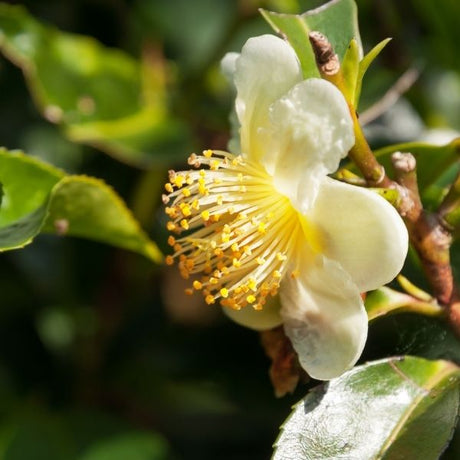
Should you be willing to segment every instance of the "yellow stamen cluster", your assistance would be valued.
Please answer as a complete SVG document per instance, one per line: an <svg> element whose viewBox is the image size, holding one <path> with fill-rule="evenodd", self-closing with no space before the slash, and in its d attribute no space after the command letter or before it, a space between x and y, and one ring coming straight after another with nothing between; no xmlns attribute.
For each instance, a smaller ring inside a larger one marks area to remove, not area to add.
<svg viewBox="0 0 460 460"><path fill-rule="evenodd" d="M193 282L186 292L201 291L207 304L214 304L219 298L222 305L238 310L250 304L254 309L262 309L267 297L277 293L281 280L287 270L287 262L292 259L296 241L302 229L296 212L287 198L277 192L273 186L272 179L260 166L226 152L206 150L202 155L191 154L187 162L196 169L185 172L170 171L169 180L165 188L169 195L164 195L165 211L169 218L167 229L174 234L169 236L168 243L174 250L174 254L166 258L166 264L173 264L176 259L182 276L187 279L193 274L202 274L201 279Z"/></svg>

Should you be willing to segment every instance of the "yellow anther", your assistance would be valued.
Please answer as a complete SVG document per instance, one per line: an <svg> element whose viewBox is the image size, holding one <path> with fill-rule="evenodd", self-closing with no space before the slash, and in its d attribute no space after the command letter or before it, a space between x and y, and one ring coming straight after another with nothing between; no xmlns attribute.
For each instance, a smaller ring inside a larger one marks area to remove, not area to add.
<svg viewBox="0 0 460 460"><path fill-rule="evenodd" d="M221 248L217 248L214 250L214 254L219 258L223 257L224 255L224 253L222 249Z"/></svg>
<svg viewBox="0 0 460 460"><path fill-rule="evenodd" d="M206 175L206 171L202 169L199 172L200 177L199 181L203 179L204 179L204 178Z"/></svg>
<svg viewBox="0 0 460 460"><path fill-rule="evenodd" d="M241 267L241 263L237 258L233 258L232 263L232 265L236 268L237 268Z"/></svg>
<svg viewBox="0 0 460 460"><path fill-rule="evenodd" d="M189 288L188 288L186 289L185 290L185 294L189 296L193 295L193 290Z"/></svg>
<svg viewBox="0 0 460 460"><path fill-rule="evenodd" d="M183 186L185 179L182 175L177 175L174 179L173 181L175 185L179 188L181 188Z"/></svg>
<svg viewBox="0 0 460 460"><path fill-rule="evenodd" d="M213 170L217 170L219 168L219 164L220 164L218 160L212 160L210 163L210 169Z"/></svg>
<svg viewBox="0 0 460 460"><path fill-rule="evenodd" d="M192 205L191 205L194 210L199 210L200 208L199 202L198 199L195 199L192 203Z"/></svg>
<svg viewBox="0 0 460 460"><path fill-rule="evenodd" d="M215 285L219 283L217 282L219 282L217 278L213 277L212 276L209 280L209 283Z"/></svg>
<svg viewBox="0 0 460 460"><path fill-rule="evenodd" d="M231 245L231 249L233 252L237 252L239 249L239 247L238 243L234 242L236 243L234 243Z"/></svg>
<svg viewBox="0 0 460 460"><path fill-rule="evenodd" d="M208 149L203 151L203 155L207 158L209 158L213 155L213 151L210 149Z"/></svg>
<svg viewBox="0 0 460 460"><path fill-rule="evenodd" d="M256 297L255 296L251 294L246 297L246 301L250 304L252 304L256 301Z"/></svg>
<svg viewBox="0 0 460 460"><path fill-rule="evenodd" d="M247 245L246 244L243 248L244 254L247 255L251 255L252 253L252 252L251 248Z"/></svg>
<svg viewBox="0 0 460 460"><path fill-rule="evenodd" d="M165 189L168 193L172 193L173 192L173 188L172 184L168 183L165 184Z"/></svg>
<svg viewBox="0 0 460 460"><path fill-rule="evenodd" d="M254 292L258 291L257 290L257 283L255 279L254 278L250 278L246 286Z"/></svg>
<svg viewBox="0 0 460 460"><path fill-rule="evenodd" d="M278 270L274 270L272 275L274 279L275 278L279 279L283 276L281 274Z"/></svg>
<svg viewBox="0 0 460 460"><path fill-rule="evenodd" d="M201 290L203 286L201 282L197 280L196 279L193 283L193 288L196 290Z"/></svg>
<svg viewBox="0 0 460 460"><path fill-rule="evenodd" d="M223 298L227 298L229 293L228 289L224 288L222 288L221 290L220 288L220 293Z"/></svg>
<svg viewBox="0 0 460 460"><path fill-rule="evenodd" d="M181 211L184 217L188 217L192 214L191 207L187 204L186 204L182 207Z"/></svg>
<svg viewBox="0 0 460 460"><path fill-rule="evenodd" d="M212 295L210 294L205 297L205 302L209 305L214 304L215 302L215 297Z"/></svg>
<svg viewBox="0 0 460 460"><path fill-rule="evenodd" d="M184 188L183 190L182 188L182 193L184 197L190 197L191 194L190 189L186 188Z"/></svg>
<svg viewBox="0 0 460 460"><path fill-rule="evenodd" d="M176 225L173 223L175 222L169 221L166 226L168 231L174 231L176 229Z"/></svg>
<svg viewBox="0 0 460 460"><path fill-rule="evenodd" d="M195 263L193 259L187 259L185 263L186 268L190 271L194 269Z"/></svg>
<svg viewBox="0 0 460 460"><path fill-rule="evenodd" d="M238 181L241 182L243 182L243 175L242 173L238 173L237 178L238 176Z"/></svg>
<svg viewBox="0 0 460 460"><path fill-rule="evenodd" d="M208 210L205 210L201 212L201 216L202 218L205 222L209 220L210 216L210 214Z"/></svg>
<svg viewBox="0 0 460 460"><path fill-rule="evenodd" d="M263 305L261 303L257 303L259 304L253 305L253 309L257 311L259 311L263 310Z"/></svg>
<svg viewBox="0 0 460 460"><path fill-rule="evenodd" d="M165 212L169 217L173 218L177 217L177 209L174 207L167 207L165 208Z"/></svg>
<svg viewBox="0 0 460 460"><path fill-rule="evenodd" d="M188 230L189 228L189 224L187 220L186 219L182 219L180 222L180 225L183 229Z"/></svg>
<svg viewBox="0 0 460 460"><path fill-rule="evenodd" d="M171 255L167 255L165 259L165 263L168 265L173 265L174 263L174 259Z"/></svg>
<svg viewBox="0 0 460 460"><path fill-rule="evenodd" d="M219 206L221 206L223 203L223 199L222 195L218 195L216 198L216 201Z"/></svg>
<svg viewBox="0 0 460 460"><path fill-rule="evenodd" d="M220 220L221 216L220 214L215 214L211 216L210 219L214 222L218 222Z"/></svg>
<svg viewBox="0 0 460 460"><path fill-rule="evenodd" d="M231 238L230 234L226 233L222 233L222 238L221 236L222 243L229 243Z"/></svg>
<svg viewBox="0 0 460 460"><path fill-rule="evenodd" d="M256 260L257 264L259 265L263 265L266 261L265 259L261 257L257 257Z"/></svg>
<svg viewBox="0 0 460 460"><path fill-rule="evenodd" d="M260 222L257 229L259 233L264 234L266 233L266 224L264 222Z"/></svg>
<svg viewBox="0 0 460 460"><path fill-rule="evenodd" d="M286 255L281 253L277 253L276 257L278 261L283 261L287 260L287 256Z"/></svg>
<svg viewBox="0 0 460 460"><path fill-rule="evenodd" d="M168 243L170 246L174 246L176 243L176 238L175 240L174 236L170 235L168 238Z"/></svg>
<svg viewBox="0 0 460 460"><path fill-rule="evenodd" d="M213 182L217 185L222 184L222 179L216 177Z"/></svg>

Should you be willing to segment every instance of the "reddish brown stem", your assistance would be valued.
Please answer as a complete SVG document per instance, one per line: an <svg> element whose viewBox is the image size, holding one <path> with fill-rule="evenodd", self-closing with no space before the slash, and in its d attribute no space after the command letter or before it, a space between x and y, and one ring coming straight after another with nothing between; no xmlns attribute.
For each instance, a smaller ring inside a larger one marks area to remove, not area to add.
<svg viewBox="0 0 460 460"><path fill-rule="evenodd" d="M402 194L399 210L404 219L409 232L411 242L420 257L423 269L433 289L435 297L444 305L449 305L453 292L453 276L450 261L450 255L451 235L446 231L437 215L424 210L421 202L417 182L415 158L409 153L396 152L392 156L392 161L395 172L396 179Z"/></svg>

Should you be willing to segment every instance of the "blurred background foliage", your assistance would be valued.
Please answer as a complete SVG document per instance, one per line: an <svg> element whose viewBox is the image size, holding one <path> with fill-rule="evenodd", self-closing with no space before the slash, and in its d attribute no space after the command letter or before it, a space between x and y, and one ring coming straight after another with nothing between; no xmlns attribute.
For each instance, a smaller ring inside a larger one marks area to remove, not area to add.
<svg viewBox="0 0 460 460"><path fill-rule="evenodd" d="M275 400L268 376L269 359L264 356L257 334L229 322L216 307L205 306L199 298L184 298L178 272L159 266L141 256L87 240L41 235L26 249L0 254L0 457L7 460L116 459L268 459L280 425L289 413L291 405L306 393L308 386L302 386L291 396ZM233 97L219 71L219 61L226 51L238 51L248 37L271 31L258 13L259 6L279 12L302 12L324 2L311 0L31 0L11 3L23 4L35 18L61 30L91 36L106 47L122 49L133 66L140 66L144 81L139 81L146 101L153 101L156 124L135 140L120 134L119 125L104 127L103 133L83 123L91 121L91 101L79 101L87 119L46 109L47 103L32 97L20 69L0 56L0 144L10 149L19 148L66 171L99 177L114 187L155 242L167 253L160 197L168 168L183 166L188 153L206 148L225 148L229 132L228 116ZM448 142L460 129L460 60L458 55L460 4L455 0L407 0L357 0L362 40L366 51L386 37L394 37L365 78L361 108L363 113L385 93L407 69L417 69L421 75L408 92L365 129L374 147L424 138ZM401 353L460 361L459 345L443 322L414 315L400 315L374 321L363 361ZM106 120L117 107L135 112L140 101L128 101L128 91L113 91L113 103L104 109ZM408 261L407 271L413 281L425 286L415 262ZM79 61L69 50L61 57L78 67ZM457 439L444 458L454 458L460 443ZM453 250L454 265L460 268L460 247ZM50 91L56 90L54 79L49 84Z"/></svg>

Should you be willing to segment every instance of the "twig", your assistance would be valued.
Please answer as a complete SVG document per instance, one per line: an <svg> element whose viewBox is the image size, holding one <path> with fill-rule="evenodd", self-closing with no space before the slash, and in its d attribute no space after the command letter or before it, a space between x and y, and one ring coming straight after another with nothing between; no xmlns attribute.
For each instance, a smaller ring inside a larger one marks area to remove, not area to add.
<svg viewBox="0 0 460 460"><path fill-rule="evenodd" d="M360 114L360 121L363 126L371 122L379 117L384 113L399 100L401 96L411 88L418 78L420 74L419 70L415 68L411 68L402 74L402 75L389 90L385 93L383 97L365 111Z"/></svg>
<svg viewBox="0 0 460 460"><path fill-rule="evenodd" d="M446 230L438 216L423 209L418 190L416 171L416 161L412 154L397 152L391 156L397 183L407 192L401 197L400 212L404 219L409 232L411 242L419 256L425 273L433 289L435 297L444 305L448 305L451 301L453 293L453 276L450 261L450 247L452 239L450 234Z"/></svg>

